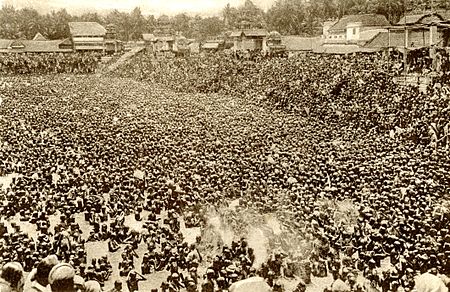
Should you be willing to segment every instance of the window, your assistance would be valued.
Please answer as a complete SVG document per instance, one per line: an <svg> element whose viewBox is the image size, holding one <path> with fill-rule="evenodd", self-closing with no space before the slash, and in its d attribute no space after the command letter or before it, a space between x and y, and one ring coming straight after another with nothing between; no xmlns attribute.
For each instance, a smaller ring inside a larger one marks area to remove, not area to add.
<svg viewBox="0 0 450 292"><path fill-rule="evenodd" d="M356 28L353 28L353 35L356 35Z"/></svg>

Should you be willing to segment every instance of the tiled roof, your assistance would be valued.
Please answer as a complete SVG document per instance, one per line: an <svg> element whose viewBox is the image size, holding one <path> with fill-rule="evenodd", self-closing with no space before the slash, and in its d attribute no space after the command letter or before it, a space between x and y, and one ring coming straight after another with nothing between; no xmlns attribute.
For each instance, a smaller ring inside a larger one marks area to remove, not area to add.
<svg viewBox="0 0 450 292"><path fill-rule="evenodd" d="M70 32L73 36L102 36L106 34L106 30L103 26L96 22L69 22L69 26Z"/></svg>
<svg viewBox="0 0 450 292"><path fill-rule="evenodd" d="M35 52L39 53L54 52L68 52L72 50L67 47L67 40L49 40L45 41L25 40L8 40L2 39L4 40L0 40L0 49L4 52ZM60 48L60 44L65 44L67 48Z"/></svg>
<svg viewBox="0 0 450 292"><path fill-rule="evenodd" d="M310 38L297 36L282 36L282 44L286 45L286 50L289 51L312 51L312 50L320 45L322 41L320 37L314 37Z"/></svg>
<svg viewBox="0 0 450 292"><path fill-rule="evenodd" d="M331 31L341 31L346 29L349 23L358 22L362 23L363 26L377 27L378 26L382 27L383 26L389 26L390 24L389 22L384 15L374 14L362 14L360 15L348 15L343 17L335 24L328 30Z"/></svg>
<svg viewBox="0 0 450 292"><path fill-rule="evenodd" d="M401 18L397 25L409 25L421 23L429 23L435 21L435 20L440 21L444 20L444 19L440 14L436 13L428 13L424 14L407 15ZM427 21L423 21L427 18L431 18Z"/></svg>
<svg viewBox="0 0 450 292"><path fill-rule="evenodd" d="M343 54L362 53L371 53L375 52L379 50L378 48L371 48L361 47L357 45L322 45L324 46L320 46L313 50L314 53L329 54Z"/></svg>
<svg viewBox="0 0 450 292"><path fill-rule="evenodd" d="M382 32L376 36L373 40L369 41L364 47L369 48L382 48L395 47L400 48L405 46L405 34L403 30L399 31ZM408 33L408 47L420 47L429 45L429 38L426 34L425 36L421 33Z"/></svg>
<svg viewBox="0 0 450 292"><path fill-rule="evenodd" d="M233 31L230 35L230 37L240 37L242 34L249 37L264 37L268 36L268 32L266 30L262 29L243 29L245 30L241 30Z"/></svg>

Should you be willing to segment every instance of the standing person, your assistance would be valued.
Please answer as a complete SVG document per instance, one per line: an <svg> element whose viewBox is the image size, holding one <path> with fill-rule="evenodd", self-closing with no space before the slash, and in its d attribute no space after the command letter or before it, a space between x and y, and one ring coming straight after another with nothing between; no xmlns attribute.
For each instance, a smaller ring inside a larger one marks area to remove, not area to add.
<svg viewBox="0 0 450 292"><path fill-rule="evenodd" d="M138 285L139 281L144 280L146 280L146 278L142 275L138 273L134 270L131 270L128 275L127 282L128 289L129 291L130 292L138 291L139 290Z"/></svg>

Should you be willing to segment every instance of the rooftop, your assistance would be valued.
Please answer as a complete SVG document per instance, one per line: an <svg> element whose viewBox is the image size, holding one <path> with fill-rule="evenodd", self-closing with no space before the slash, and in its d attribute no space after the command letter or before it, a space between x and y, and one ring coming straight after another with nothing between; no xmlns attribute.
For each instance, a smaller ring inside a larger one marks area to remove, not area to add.
<svg viewBox="0 0 450 292"><path fill-rule="evenodd" d="M363 26L378 27L389 26L390 24L389 22L384 15L374 14L362 14L360 15L349 15L345 16L338 20L338 22L332 26L329 30L332 31L341 31L346 29L348 24L351 23L358 22L362 23Z"/></svg>
<svg viewBox="0 0 450 292"><path fill-rule="evenodd" d="M230 37L239 37L242 35L244 35L248 37L265 37L269 34L268 33L266 30L262 29L245 29L241 30L233 31L230 35Z"/></svg>
<svg viewBox="0 0 450 292"><path fill-rule="evenodd" d="M401 18L397 24L398 25L403 25L424 24L428 24L437 21L442 21L445 19L438 13L424 13L426 14L421 14L407 15Z"/></svg>
<svg viewBox="0 0 450 292"><path fill-rule="evenodd" d="M103 26L96 22L69 22L69 26L70 32L73 36L102 36L106 34L106 30Z"/></svg>

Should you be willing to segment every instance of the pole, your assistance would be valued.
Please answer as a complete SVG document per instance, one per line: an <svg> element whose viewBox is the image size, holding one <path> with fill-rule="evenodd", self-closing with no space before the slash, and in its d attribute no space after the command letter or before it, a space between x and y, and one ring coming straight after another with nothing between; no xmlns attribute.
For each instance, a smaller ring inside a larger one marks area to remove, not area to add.
<svg viewBox="0 0 450 292"><path fill-rule="evenodd" d="M391 34L390 36L391 30L389 26L388 31L388 45L387 56L387 60L388 68L387 66L388 72L389 75L390 73L390 59L391 41ZM388 5L389 5L388 10L388 20L390 26L391 24L391 0L389 0Z"/></svg>
<svg viewBox="0 0 450 292"><path fill-rule="evenodd" d="M407 64L407 48L408 44L407 35L408 34L406 18L406 0L404 0L404 47L404 74L405 84L406 86Z"/></svg>

